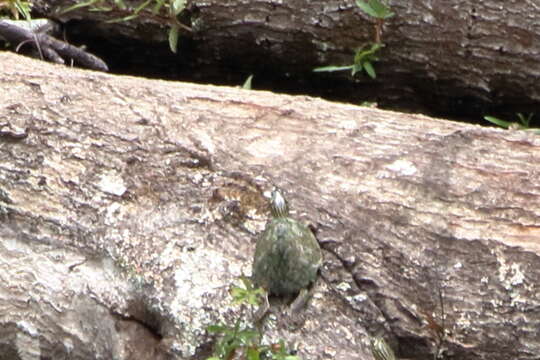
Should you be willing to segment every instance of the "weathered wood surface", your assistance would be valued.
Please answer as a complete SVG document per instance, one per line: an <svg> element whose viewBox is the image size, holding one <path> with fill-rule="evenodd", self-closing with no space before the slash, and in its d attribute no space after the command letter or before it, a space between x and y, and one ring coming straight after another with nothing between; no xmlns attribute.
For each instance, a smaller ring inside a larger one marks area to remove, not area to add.
<svg viewBox="0 0 540 360"><path fill-rule="evenodd" d="M380 54L381 61L375 65L378 79L372 82L369 78L352 79L347 72L332 74L330 78L340 82L350 97L383 94L376 100L386 103L430 108L477 117L494 111L521 112L535 111L540 100L540 83L536 81L540 68L537 55L540 51L540 9L536 0L500 3L496 1L435 0L431 1L415 0L406 2L390 1L391 8L396 15L385 22L382 40L387 46ZM287 1L255 0L230 0L225 4L220 0L190 0L182 21L191 26L194 32L182 32L179 56L169 60L165 52L158 57L172 69L180 60L182 69L199 72L202 65L210 77L216 65L224 63L229 72L244 74L255 73L255 78L264 82L265 72L277 77L294 76L305 78L317 66L351 64L356 49L374 39L374 22L359 9L354 0L291 0ZM89 12L84 9L60 15L59 11L75 2L66 0L35 1L35 8L46 16L64 21L82 19L96 22L85 27L83 31L99 34L104 38L141 39L146 42L167 41L167 32L155 17L143 17L128 23L104 24L105 20L127 16L125 12ZM130 57L144 56L144 49L140 49ZM327 96L335 96L339 89L333 89Z"/></svg>
<svg viewBox="0 0 540 360"><path fill-rule="evenodd" d="M540 349L540 137L521 131L512 132L328 102L313 98L276 95L272 93L112 76L43 63L3 52L0 61L0 317L0 360L18 353L61 359L110 359L202 358L211 341L204 333L205 325L233 317L237 309L229 305L228 287L242 272L249 272L257 232L263 227L266 216L263 192L276 185L286 190L296 217L314 225L324 249L324 279L305 313L306 321L300 330L281 325L267 332L270 339L285 338L306 359L370 359L367 334L384 334L402 358L431 359L439 349L444 359L538 359Z"/></svg>

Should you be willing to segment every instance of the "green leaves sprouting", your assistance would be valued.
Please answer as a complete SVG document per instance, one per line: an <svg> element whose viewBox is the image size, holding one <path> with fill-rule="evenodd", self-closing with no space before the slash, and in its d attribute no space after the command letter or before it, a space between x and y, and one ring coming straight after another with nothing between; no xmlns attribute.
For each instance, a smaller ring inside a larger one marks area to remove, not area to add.
<svg viewBox="0 0 540 360"><path fill-rule="evenodd" d="M175 53L177 52L180 30L191 31L191 28L185 25L178 20L178 16L186 9L187 0L145 0L134 6L126 4L123 0L88 0L73 5L62 10L61 14L88 7L89 11L109 12L113 18L107 21L109 23L126 22L140 17L147 18L151 18L159 22L169 25L168 36L168 41L171 51Z"/></svg>

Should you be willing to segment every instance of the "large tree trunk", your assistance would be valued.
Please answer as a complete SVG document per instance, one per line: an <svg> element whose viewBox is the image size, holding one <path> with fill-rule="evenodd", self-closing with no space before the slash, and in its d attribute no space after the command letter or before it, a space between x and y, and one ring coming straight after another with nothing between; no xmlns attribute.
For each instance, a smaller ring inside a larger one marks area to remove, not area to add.
<svg viewBox="0 0 540 360"><path fill-rule="evenodd" d="M418 0L405 2L390 1L395 16L387 20L382 30L382 40L386 45L380 55L381 61L375 65L378 76L377 80L351 78L348 73L315 76L328 82L338 79L346 84L334 86L328 96L337 95L341 86L350 97L366 98L366 94L383 94L376 99L381 103L404 104L415 108L441 106L447 111L479 115L502 109L511 112L535 111L540 100L540 85L536 80L540 67L536 54L540 52L540 33L536 25L540 22L540 13L536 1L507 2L500 6L496 1L473 2L458 0L437 0L428 2ZM200 71L201 64L210 77L219 62L229 70L220 69L221 81L237 72L241 78L252 72L264 84L265 74L270 73L273 80L289 77L314 78L309 73L317 66L351 64L356 49L375 38L374 21L365 15L352 0L292 0L284 2L265 0L229 0L225 6L222 0L189 1L181 20L192 26L193 32L181 32L179 57L167 59L166 52L158 56L165 72ZM121 61L128 64L131 57L140 63L140 57L157 55L152 47L148 55L143 47L126 57L130 50L125 40L118 42L117 36L142 39L146 42L167 41L167 31L163 21L151 16L143 16L129 23L103 24L104 20L126 16L126 11L88 12L85 8L59 16L57 11L74 3L66 0L36 1L36 8L47 16L64 21L74 19L97 20L98 24L90 24L81 30L71 27L76 33L99 33L114 44L110 55L123 46Z"/></svg>
<svg viewBox="0 0 540 360"><path fill-rule="evenodd" d="M268 337L296 344L303 359L371 359L367 336L384 335L403 358L432 359L435 352L445 359L538 359L540 320L540 138L528 132L487 129L416 116L332 103L307 97L280 96L270 93L118 77L48 64L0 52L0 266L0 325L0 360L41 354L42 358L111 359L202 358L207 352L210 339L204 332L206 326L235 314L226 289L243 272L249 273L255 240L266 219L264 192L276 184L286 191L296 217L312 224L325 251L321 282L304 314L308 320L297 330L282 324L267 332Z"/></svg>

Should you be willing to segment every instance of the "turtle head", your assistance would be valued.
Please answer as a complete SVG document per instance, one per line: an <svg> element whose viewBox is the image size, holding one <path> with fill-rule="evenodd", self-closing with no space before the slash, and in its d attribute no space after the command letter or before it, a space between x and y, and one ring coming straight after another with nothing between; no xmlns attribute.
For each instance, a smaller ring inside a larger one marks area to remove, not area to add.
<svg viewBox="0 0 540 360"><path fill-rule="evenodd" d="M271 204L270 204L272 216L276 218L280 218L287 217L289 214L289 210L288 205L286 200L278 189L276 189L272 191L271 200Z"/></svg>

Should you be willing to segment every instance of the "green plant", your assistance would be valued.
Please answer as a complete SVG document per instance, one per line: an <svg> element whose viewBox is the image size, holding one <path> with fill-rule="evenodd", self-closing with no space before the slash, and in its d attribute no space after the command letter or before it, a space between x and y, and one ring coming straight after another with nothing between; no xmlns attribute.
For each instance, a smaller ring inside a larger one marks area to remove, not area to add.
<svg viewBox="0 0 540 360"><path fill-rule="evenodd" d="M187 0L145 0L134 6L127 5L123 0L87 0L73 5L64 9L60 13L62 14L79 9L87 7L90 11L109 12L114 18L108 21L108 23L123 22L131 20L140 17L147 19L153 19L157 22L169 25L168 40L171 51L175 53L177 52L179 33L180 29L191 32L191 28L178 21L178 17L186 7Z"/></svg>
<svg viewBox="0 0 540 360"><path fill-rule="evenodd" d="M368 15L375 19L375 33L373 42L364 45L360 48L356 50L354 58L353 64L344 66L328 66L315 68L313 72L329 72L351 70L351 75L353 76L359 72L365 71L367 75L374 79L376 78L376 74L373 63L379 60L377 52L385 46L381 41L382 35L382 27L385 20L395 15L385 3L380 0L371 0L365 1L361 0L357 0L356 3L359 8Z"/></svg>
<svg viewBox="0 0 540 360"><path fill-rule="evenodd" d="M252 83L253 75L250 75L246 80L242 86L243 89L250 90L252 89Z"/></svg>
<svg viewBox="0 0 540 360"><path fill-rule="evenodd" d="M21 15L27 20L31 20L30 12L32 5L31 1L17 0L4 0L0 2L0 12L8 11L12 18L19 21Z"/></svg>
<svg viewBox="0 0 540 360"><path fill-rule="evenodd" d="M509 122L493 116L484 116L484 119L494 124L506 129L521 130L531 131L536 134L540 134L540 128L531 128L530 123L535 113L530 113L526 116L521 113L517 113L517 115L519 122Z"/></svg>
<svg viewBox="0 0 540 360"><path fill-rule="evenodd" d="M363 101L363 102L359 104L359 106L371 108L377 108L378 106L377 102L367 101Z"/></svg>
<svg viewBox="0 0 540 360"><path fill-rule="evenodd" d="M233 327L231 327L224 325L212 325L207 327L207 332L222 336L218 343L216 343L214 352L212 357L211 357L206 360L212 360L229 359L233 357L239 350L244 351L248 359L256 359L260 358L260 352L258 342L259 333L253 330L240 328L240 323L241 319L239 317Z"/></svg>
<svg viewBox="0 0 540 360"><path fill-rule="evenodd" d="M379 43L374 43L368 48L369 44L365 45L357 50L355 54L353 64L345 66L328 66L316 68L312 71L317 72L331 72L338 71L351 70L351 75L353 76L357 73L363 70L372 78L376 78L376 74L372 63L378 60L377 53L385 44Z"/></svg>
<svg viewBox="0 0 540 360"><path fill-rule="evenodd" d="M251 280L244 276L240 277L243 287L231 287L230 293L233 299L233 304L237 305L250 306L256 306L260 305L260 300L266 294L262 288L255 288Z"/></svg>
<svg viewBox="0 0 540 360"><path fill-rule="evenodd" d="M387 19L395 15L386 4L378 0L368 0L367 2L362 0L357 0L356 3L358 7L368 15L378 19Z"/></svg>
<svg viewBox="0 0 540 360"><path fill-rule="evenodd" d="M258 306L265 293L262 288L255 288L250 280L245 277L240 277L243 287L232 287L230 293L233 299L232 303L241 306L240 316L236 320L233 326L222 324L215 324L207 327L208 332L219 337L215 345L213 355L206 360L226 360L231 359L236 355L241 353L243 359L254 360L270 359L277 360L299 360L299 356L290 355L286 349L283 340L276 344L268 345L261 345L262 334L257 328L253 327L243 326L245 311L249 308L254 308Z"/></svg>

